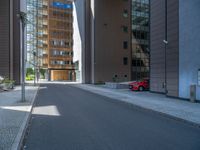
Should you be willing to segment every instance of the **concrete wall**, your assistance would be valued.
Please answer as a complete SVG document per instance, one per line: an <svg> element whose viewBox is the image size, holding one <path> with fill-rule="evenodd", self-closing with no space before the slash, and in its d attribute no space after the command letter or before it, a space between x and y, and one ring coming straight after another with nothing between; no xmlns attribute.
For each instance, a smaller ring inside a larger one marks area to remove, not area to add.
<svg viewBox="0 0 200 150"><path fill-rule="evenodd" d="M96 77L95 70L96 58L95 53L96 55L96 48L95 50L96 46L95 44L96 40L95 42L96 38L95 40L96 36L96 30L95 32L96 26L95 27L96 21L96 1L98 0L89 0L90 2L90 7L89 12L90 10L90 16L89 14L90 20L89 19L90 23L90 36L89 41L90 39L91 59L90 57L91 61L91 83L95 83L95 75Z"/></svg>
<svg viewBox="0 0 200 150"><path fill-rule="evenodd" d="M93 83L112 81L114 76L117 75L118 81L123 81L130 80L131 74L131 60L130 35L132 34L124 33L123 30L123 25L127 25L129 28L129 33L130 33L130 5L131 7L130 1L116 0L95 0L94 7L94 30L92 35L94 40L92 48L92 53L93 75L92 73L93 79ZM129 12L129 17L127 18L123 17L123 12L126 8ZM123 49L123 41L127 40L129 45L128 49ZM128 65L123 65L123 60L124 56L128 58ZM127 77L124 76L127 75Z"/></svg>
<svg viewBox="0 0 200 150"><path fill-rule="evenodd" d="M24 12L28 11L27 10L26 5L26 0L20 0L20 10Z"/></svg>
<svg viewBox="0 0 200 150"><path fill-rule="evenodd" d="M76 81L83 82L85 81L85 76L83 75L85 72L84 65L85 67L85 56L84 58L85 50L85 0L77 0L73 3L74 9L73 14L74 18L73 25L74 30L73 34L74 36L74 40L73 46L74 56L73 60L74 62L78 61L79 62L79 66L77 74L78 72L79 74L79 79Z"/></svg>
<svg viewBox="0 0 200 150"><path fill-rule="evenodd" d="M186 0L180 0L180 4L179 13L180 20L179 25L180 23L179 38L179 44L180 48L179 55L180 53L179 64L179 77L180 75L179 84L179 96L183 98L189 98L190 94L189 93L190 85L193 84L197 84L197 72L199 68L200 70L200 41L199 43L200 35L200 9L199 11L200 5L200 1L198 0L190 0L192 1ZM198 85L197 90L197 99L200 100L200 88Z"/></svg>

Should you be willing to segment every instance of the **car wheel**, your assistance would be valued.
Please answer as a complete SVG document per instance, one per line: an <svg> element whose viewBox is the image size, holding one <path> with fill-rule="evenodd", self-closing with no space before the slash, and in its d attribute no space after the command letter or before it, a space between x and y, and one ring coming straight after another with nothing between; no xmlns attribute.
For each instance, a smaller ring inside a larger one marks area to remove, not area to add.
<svg viewBox="0 0 200 150"><path fill-rule="evenodd" d="M139 89L139 91L144 91L144 87L140 86Z"/></svg>

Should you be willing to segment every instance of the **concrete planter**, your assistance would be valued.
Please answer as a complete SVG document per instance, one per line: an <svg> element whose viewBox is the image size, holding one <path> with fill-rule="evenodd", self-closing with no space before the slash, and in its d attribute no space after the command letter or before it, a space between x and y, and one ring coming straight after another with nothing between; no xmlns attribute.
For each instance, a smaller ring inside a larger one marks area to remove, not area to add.
<svg viewBox="0 0 200 150"><path fill-rule="evenodd" d="M2 83L0 86L1 89L5 90L9 90L14 88L14 83Z"/></svg>
<svg viewBox="0 0 200 150"><path fill-rule="evenodd" d="M116 89L128 89L129 88L128 84L119 83L113 82L106 82L105 86L109 88Z"/></svg>

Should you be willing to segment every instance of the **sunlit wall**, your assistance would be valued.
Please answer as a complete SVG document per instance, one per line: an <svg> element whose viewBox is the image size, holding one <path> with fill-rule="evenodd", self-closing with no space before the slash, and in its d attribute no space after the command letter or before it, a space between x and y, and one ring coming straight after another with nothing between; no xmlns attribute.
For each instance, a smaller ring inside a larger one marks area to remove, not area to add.
<svg viewBox="0 0 200 150"><path fill-rule="evenodd" d="M199 16L200 1L198 0L194 0L190 1L186 0L182 0L180 1L179 2L179 15L180 19L179 26L179 55L180 53L179 62L179 96L183 98L189 98L190 96L190 85L195 84L193 85L197 85L197 92L196 90L197 95L197 99L200 100L200 85L198 85L198 71L200 68L200 41L199 43L200 35L200 14Z"/></svg>

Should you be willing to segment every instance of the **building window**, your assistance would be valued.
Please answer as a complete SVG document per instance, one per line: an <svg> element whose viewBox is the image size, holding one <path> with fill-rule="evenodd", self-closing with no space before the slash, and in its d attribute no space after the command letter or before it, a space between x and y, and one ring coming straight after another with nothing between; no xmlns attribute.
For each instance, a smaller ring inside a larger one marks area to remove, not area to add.
<svg viewBox="0 0 200 150"><path fill-rule="evenodd" d="M128 58L126 57L123 58L123 63L124 65L128 65Z"/></svg>
<svg viewBox="0 0 200 150"><path fill-rule="evenodd" d="M123 14L123 15L126 19L128 16L128 10L126 9L124 9Z"/></svg>
<svg viewBox="0 0 200 150"><path fill-rule="evenodd" d="M123 42L123 47L124 49L128 49L128 42L126 41Z"/></svg>
<svg viewBox="0 0 200 150"><path fill-rule="evenodd" d="M123 26L123 32L128 33L128 27L127 26Z"/></svg>
<svg viewBox="0 0 200 150"><path fill-rule="evenodd" d="M198 71L198 86L200 86L200 68Z"/></svg>

